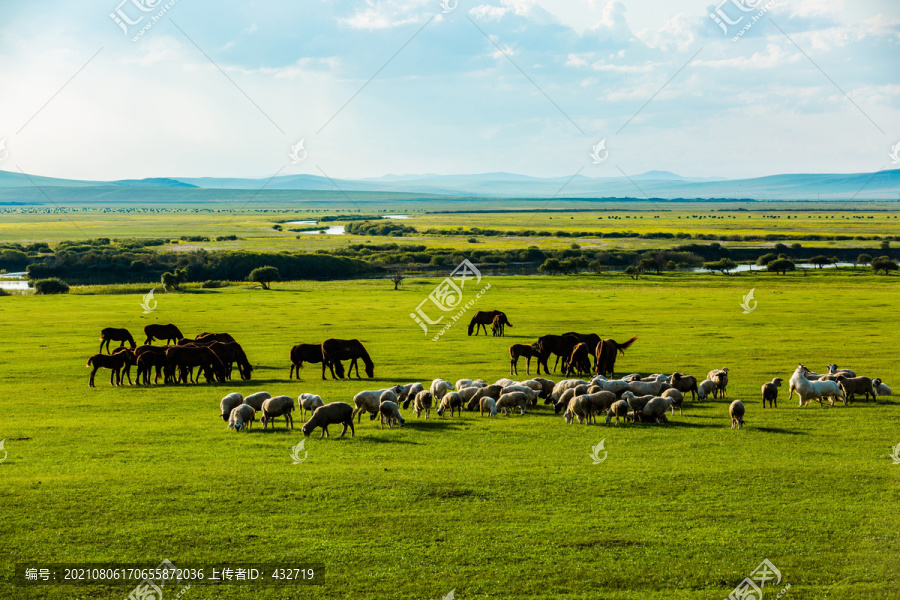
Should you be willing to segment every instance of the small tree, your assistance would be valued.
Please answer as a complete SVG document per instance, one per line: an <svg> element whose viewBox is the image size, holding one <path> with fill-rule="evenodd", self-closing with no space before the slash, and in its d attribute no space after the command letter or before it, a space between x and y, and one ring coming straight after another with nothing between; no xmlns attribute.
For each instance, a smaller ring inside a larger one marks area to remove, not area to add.
<svg viewBox="0 0 900 600"><path fill-rule="evenodd" d="M394 283L394 290L397 291L402 282L405 278L403 274L401 269L398 268L390 277L390 281Z"/></svg>
<svg viewBox="0 0 900 600"><path fill-rule="evenodd" d="M269 283L280 280L280 275L278 269L272 266L263 266L252 270L248 276L248 281L259 283L265 291L269 289Z"/></svg>
<svg viewBox="0 0 900 600"><path fill-rule="evenodd" d="M34 286L35 294L38 295L58 294L69 293L69 285L57 278L49 278L35 281Z"/></svg>
<svg viewBox="0 0 900 600"><path fill-rule="evenodd" d="M767 271L774 272L784 275L788 271L795 271L795 265L790 259L777 259L769 262L767 265Z"/></svg>
<svg viewBox="0 0 900 600"><path fill-rule="evenodd" d="M838 263L840 262L840 258L838 257L833 256L828 258L830 264L834 265L835 268L838 269Z"/></svg>
<svg viewBox="0 0 900 600"><path fill-rule="evenodd" d="M728 271L735 269L738 265L734 260L727 258L723 258L717 261L704 263L704 269L711 271L717 271L721 272L725 275L728 275Z"/></svg>
<svg viewBox="0 0 900 600"><path fill-rule="evenodd" d="M880 245L880 246L882 250L886 250L890 249L890 241L888 240L883 240Z"/></svg>
<svg viewBox="0 0 900 600"><path fill-rule="evenodd" d="M882 256L871 261L871 266L876 274L880 271L884 271L885 275L888 275L890 271L894 271L898 270L898 263L887 256Z"/></svg>
<svg viewBox="0 0 900 600"><path fill-rule="evenodd" d="M769 262L778 258L777 254L771 253L766 253L758 258L756 262L757 266L766 266Z"/></svg>
<svg viewBox="0 0 900 600"><path fill-rule="evenodd" d="M818 255L810 258L810 263L814 264L817 268L821 268L825 265L830 263L830 259L824 255Z"/></svg>
<svg viewBox="0 0 900 600"><path fill-rule="evenodd" d="M600 274L604 272L605 268L604 264L599 260L594 260L589 263L588 267L590 271L595 273Z"/></svg>
<svg viewBox="0 0 900 600"><path fill-rule="evenodd" d="M630 266L625 269L624 273L634 280L638 279L640 272L635 266Z"/></svg>
<svg viewBox="0 0 900 600"><path fill-rule="evenodd" d="M161 277L161 282L167 291L171 291L179 289L179 286L187 280L187 273L186 269L177 269L173 272L165 272Z"/></svg>
<svg viewBox="0 0 900 600"><path fill-rule="evenodd" d="M872 260L872 256L863 252L862 254L859 254L854 265L855 267L857 263L863 265L869 265Z"/></svg>
<svg viewBox="0 0 900 600"><path fill-rule="evenodd" d="M658 266L656 261L652 258L647 257L640 260L638 264L638 268L641 272L656 271L658 272L657 268Z"/></svg>
<svg viewBox="0 0 900 600"><path fill-rule="evenodd" d="M538 271L546 274L554 275L562 273L563 269L561 264L559 260L555 258L548 258L543 264L538 267Z"/></svg>

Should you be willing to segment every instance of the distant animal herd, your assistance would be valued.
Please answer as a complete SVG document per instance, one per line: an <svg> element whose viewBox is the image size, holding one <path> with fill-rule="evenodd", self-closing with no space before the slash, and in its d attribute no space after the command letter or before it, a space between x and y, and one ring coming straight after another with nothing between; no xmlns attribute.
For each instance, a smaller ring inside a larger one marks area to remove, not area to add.
<svg viewBox="0 0 900 600"><path fill-rule="evenodd" d="M542 399L570 424L576 420L581 424L596 423L596 415L605 415L605 424L624 422L667 423L667 412L683 414L683 404L687 394L694 400L726 398L730 369L711 370L703 381L684 373L641 375L636 372L613 380L616 359L635 343L637 335L622 343L592 334L569 332L559 335L544 335L532 344L514 344L509 347L511 377L518 374L518 358L526 358L526 374L530 375L531 358L536 358L537 375L550 375L549 359L555 355L554 374L559 366L566 379L556 382L539 376L520 382L505 377L490 385L484 379L463 379L454 383L435 378L426 389L422 383L397 384L384 389L361 391L354 396L352 405L346 402L325 403L318 394L305 393L295 398L261 391L245 396L232 392L220 400L221 418L228 422L229 429L249 431L258 416L264 430L279 417L285 418L285 427L293 429L293 412L299 406L303 419L308 411L311 418L301 427L305 437L318 428L328 437L328 425L340 425L355 437L354 418L359 423L364 412L389 427L406 424L401 411L411 409L414 416L428 419L433 409L440 418L467 410L491 417L499 413L524 415ZM228 333L202 333L188 340L174 324L144 326L145 343L138 347L128 329L106 328L101 331L99 353L89 358L91 388L99 368L110 369L110 385L133 384L130 369L136 367L135 384L155 383L176 384L199 383L201 374L207 383L230 381L235 363L242 380L250 380L254 369L240 344ZM829 364L825 375L816 374L800 364L789 379L789 398L796 392L803 407L812 401L849 404L858 396L874 401L893 392L881 379L859 376L853 371ZM362 361L367 377L374 378L374 363L362 343L355 339L329 339L319 344L297 344L291 348L289 379L298 378L304 362L322 365L322 380L329 371L333 379L351 377L353 370L360 379L358 361ZM503 336L506 326L513 327L502 311L481 311L472 318L467 332L470 336L491 325L493 336ZM778 392L783 380L777 377L761 386L762 407L777 408ZM729 406L732 430L744 426L745 405L736 399ZM109 353L110 342L120 342L119 347ZM590 380L575 379L571 376L592 376ZM153 346L155 340L167 342L165 346ZM346 371L341 361L350 361Z"/></svg>

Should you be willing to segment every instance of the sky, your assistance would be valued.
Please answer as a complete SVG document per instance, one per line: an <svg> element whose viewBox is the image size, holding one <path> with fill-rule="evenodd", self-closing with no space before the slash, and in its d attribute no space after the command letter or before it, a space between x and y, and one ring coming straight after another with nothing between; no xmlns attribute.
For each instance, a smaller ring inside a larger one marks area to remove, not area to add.
<svg viewBox="0 0 900 600"><path fill-rule="evenodd" d="M502 171L544 177L616 177L660 169L691 177L752 177L783 173L856 173L896 167L889 153L900 140L900 1L883 0L726 0L721 4L691 0L304 0L262 2L253 0L0 0L0 169L55 177L104 180L153 177L267 177L302 173L337 178L377 177L392 174L470 174Z"/></svg>

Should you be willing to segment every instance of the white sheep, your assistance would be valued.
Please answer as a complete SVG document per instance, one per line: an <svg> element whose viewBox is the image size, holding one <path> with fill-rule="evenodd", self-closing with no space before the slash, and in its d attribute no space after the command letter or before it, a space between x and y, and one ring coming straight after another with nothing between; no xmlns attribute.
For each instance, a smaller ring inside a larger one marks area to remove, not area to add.
<svg viewBox="0 0 900 600"><path fill-rule="evenodd" d="M847 369L838 369L837 364L828 364L827 367L828 373L834 375L843 374L851 378L858 377L854 371Z"/></svg>
<svg viewBox="0 0 900 600"><path fill-rule="evenodd" d="M503 393L497 400L496 404L497 410L509 415L514 408L519 407L521 410L521 415L526 414L526 409L530 399L525 393L516 391L518 392Z"/></svg>
<svg viewBox="0 0 900 600"><path fill-rule="evenodd" d="M497 413L496 402L493 398L487 397L482 397L480 400L480 413L483 417L485 412L488 412L489 417L494 417Z"/></svg>
<svg viewBox="0 0 900 600"><path fill-rule="evenodd" d="M418 392L413 401L413 411L417 419L423 411L425 414L425 418L427 419L430 413L431 407L432 409L433 398L432 394L426 390Z"/></svg>
<svg viewBox="0 0 900 600"><path fill-rule="evenodd" d="M298 397L298 401L301 411L301 418L305 419L306 411L313 412L319 407L325 405L320 396L310 393L303 393Z"/></svg>
<svg viewBox="0 0 900 600"><path fill-rule="evenodd" d="M662 397L671 399L671 413L674 417L674 409L677 405L680 415L683 415L683 407L682 409L684 398L682 392L675 388L671 388L662 392Z"/></svg>
<svg viewBox="0 0 900 600"><path fill-rule="evenodd" d="M654 397L644 405L642 412L642 421L658 422L664 420L666 412L673 407L672 399L667 397Z"/></svg>
<svg viewBox="0 0 900 600"><path fill-rule="evenodd" d="M625 418L628 412L628 403L624 400L617 400L610 408L607 413L606 424L610 424L612 417L616 417L616 427L619 423L619 417Z"/></svg>
<svg viewBox="0 0 900 600"><path fill-rule="evenodd" d="M873 391L876 396L888 396L893 394L891 388L884 384L880 378L873 379Z"/></svg>
<svg viewBox="0 0 900 600"><path fill-rule="evenodd" d="M655 396L661 393L666 382L658 381L653 382L633 381L628 384L628 390L634 394L642 396L647 395Z"/></svg>
<svg viewBox="0 0 900 600"><path fill-rule="evenodd" d="M495 382L495 385L500 385L501 387L505 387L509 385L518 385L519 382L512 380L508 378L501 378Z"/></svg>
<svg viewBox="0 0 900 600"><path fill-rule="evenodd" d="M714 398L718 398L720 395L723 399L726 395L726 390L728 382L728 368L722 368L724 369L710 371L708 374L707 379L716 383L716 388L714 391Z"/></svg>
<svg viewBox="0 0 900 600"><path fill-rule="evenodd" d="M530 387L519 384L517 385L511 385L503 388L502 393L522 392L527 396L530 403L534 406L537 402L539 392Z"/></svg>
<svg viewBox="0 0 900 600"><path fill-rule="evenodd" d="M593 412L593 404L589 395L580 395L572 398L568 404L564 416L565 422L570 425L573 421L575 417L578 419L579 424L584 424L585 420L589 425Z"/></svg>
<svg viewBox="0 0 900 600"><path fill-rule="evenodd" d="M260 421L265 431L269 422L272 422L274 429L274 418L281 416L285 416L286 430L289 424L291 430L293 426L292 412L295 408L295 402L293 398L288 396L278 396L265 400L262 406L262 414Z"/></svg>
<svg viewBox="0 0 900 600"><path fill-rule="evenodd" d="M485 383L470 379L461 379L456 382L454 389L457 391L469 387L484 387Z"/></svg>
<svg viewBox="0 0 900 600"><path fill-rule="evenodd" d="M554 404L558 403L560 397L565 390L581 385L588 385L588 382L580 379L568 379L559 382L555 385L552 392L549 397L549 400Z"/></svg>
<svg viewBox="0 0 900 600"><path fill-rule="evenodd" d="M806 376L809 372L803 364L799 365L790 379L790 391L789 400L795 390L800 398L799 406L804 406L808 405L810 400L816 399L822 407L824 398L830 398L831 406L834 405L835 398L841 398L846 406L847 401L838 383L834 381L809 380Z"/></svg>
<svg viewBox="0 0 900 600"><path fill-rule="evenodd" d="M262 403L266 400L272 397L268 392L262 391L249 395L243 399L243 403L252 407L255 411L259 412L262 408Z"/></svg>
<svg viewBox="0 0 900 600"><path fill-rule="evenodd" d="M631 390L622 394L622 400L625 400L629 407L634 413L636 417L636 420L639 420L644 408L656 395L651 394L640 396L636 396Z"/></svg>
<svg viewBox="0 0 900 600"><path fill-rule="evenodd" d="M384 423L387 422L390 429L392 428L394 423L399 423L401 427L405 424L405 421L400 414L398 405L391 401L384 401L379 405L380 423L380 428L383 429Z"/></svg>
<svg viewBox="0 0 900 600"><path fill-rule="evenodd" d="M248 432L251 427L253 422L255 419L255 411L252 406L245 404L233 408L230 414L228 428L238 431L243 429Z"/></svg>
<svg viewBox="0 0 900 600"><path fill-rule="evenodd" d="M402 407L405 409L409 408L409 406L415 398L418 393L424 390L423 384L417 382L417 383L406 384L406 395L405 400L401 401L403 402Z"/></svg>
<svg viewBox="0 0 900 600"><path fill-rule="evenodd" d="M621 380L612 380L608 381L591 381L603 390L611 392L617 395L620 395L629 389L629 383Z"/></svg>
<svg viewBox="0 0 900 600"><path fill-rule="evenodd" d="M745 422L744 420L745 408L743 404L740 400L734 400L729 407L729 412L732 422L731 429L741 429Z"/></svg>
<svg viewBox="0 0 900 600"><path fill-rule="evenodd" d="M453 384L448 381L441 379L434 379L429 389L430 392L434 398L443 398L448 392L453 390Z"/></svg>
<svg viewBox="0 0 900 600"><path fill-rule="evenodd" d="M359 423L363 412L367 412L377 416L379 406L381 402L381 398L382 394L390 389L396 393L392 388L369 391L362 391L356 394L353 399L355 407L352 416L357 417ZM373 416L372 419L376 418Z"/></svg>
<svg viewBox="0 0 900 600"><path fill-rule="evenodd" d="M467 403L483 388L478 386L469 386L458 390L457 392L461 397L463 401Z"/></svg>
<svg viewBox="0 0 900 600"><path fill-rule="evenodd" d="M707 399L711 394L715 394L716 388L717 390L717 385L715 381L705 380L697 386L697 394L698 400L703 401Z"/></svg>
<svg viewBox="0 0 900 600"><path fill-rule="evenodd" d="M451 412L451 417L454 417L454 411L458 411L460 417L461 416L463 401L459 393L455 392L448 392L442 399L436 412L437 412L439 416L443 417L448 408Z"/></svg>
<svg viewBox="0 0 900 600"><path fill-rule="evenodd" d="M243 403L243 396L239 393L231 393L222 398L220 405L222 419L227 422L233 409Z"/></svg>

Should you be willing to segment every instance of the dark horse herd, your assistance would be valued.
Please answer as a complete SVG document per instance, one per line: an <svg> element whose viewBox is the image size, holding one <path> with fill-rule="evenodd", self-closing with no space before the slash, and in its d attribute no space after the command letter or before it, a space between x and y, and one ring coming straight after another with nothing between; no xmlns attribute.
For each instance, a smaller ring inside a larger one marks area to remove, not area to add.
<svg viewBox="0 0 900 600"><path fill-rule="evenodd" d="M122 385L124 378L132 385L131 367L136 367L135 383L147 385L151 384L151 375L155 372L153 383L159 383L161 376L164 384L199 382L201 372L207 383L227 381L231 379L234 365L237 364L241 379L250 380L254 369L241 346L227 333L201 333L194 339L186 339L175 325L150 324L143 329L146 336L144 344L138 347L128 329L106 328L101 331L99 353L87 360L87 367L93 367L88 384L93 388L96 372L101 368L110 369L110 385ZM360 378L357 360L363 360L365 373L370 378L374 377L374 364L362 344L357 340L330 339L320 344L299 344L291 349L291 378L296 368L297 378L303 362L322 363L322 378L325 379L325 368L330 369L333 378L342 378L346 375L341 360L351 360L347 375L355 368L357 377ZM119 346L109 354L103 354L104 346L109 353L110 342L120 342ZM166 341L166 346L152 346L154 340ZM199 369L195 377L194 368Z"/></svg>
<svg viewBox="0 0 900 600"><path fill-rule="evenodd" d="M526 373L530 375L530 361L532 357L537 359L537 374L540 375L542 366L545 374L549 374L548 360L553 354L557 357L554 366L554 372L562 359L562 367L566 376L575 374L584 375L596 374L606 376L613 376L617 354L621 354L637 340L636 336L623 343L610 339L602 339L596 334L580 334L572 331L561 335L543 335L533 344L515 344L510 347L510 374L517 374L517 364L520 357L526 357Z"/></svg>

